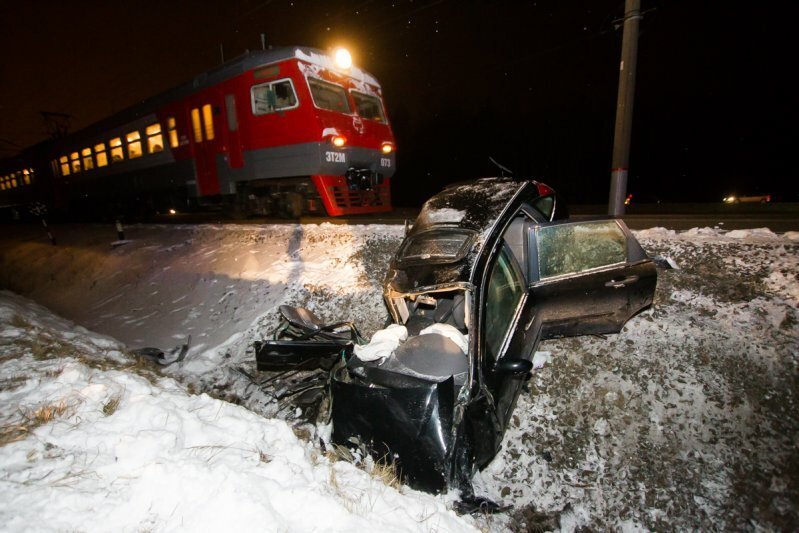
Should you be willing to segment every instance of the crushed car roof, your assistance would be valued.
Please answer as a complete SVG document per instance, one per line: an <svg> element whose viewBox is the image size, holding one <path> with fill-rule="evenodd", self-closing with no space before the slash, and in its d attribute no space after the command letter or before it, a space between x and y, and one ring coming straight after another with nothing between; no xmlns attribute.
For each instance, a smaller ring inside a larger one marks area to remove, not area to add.
<svg viewBox="0 0 799 533"><path fill-rule="evenodd" d="M484 178L476 181L447 188L426 202L401 248L390 265L387 281L387 289L404 293L426 290L439 286L463 283L471 283L475 262L493 229L506 211L515 210L521 202L530 200L539 196L538 183L529 180L521 181L506 178Z"/></svg>

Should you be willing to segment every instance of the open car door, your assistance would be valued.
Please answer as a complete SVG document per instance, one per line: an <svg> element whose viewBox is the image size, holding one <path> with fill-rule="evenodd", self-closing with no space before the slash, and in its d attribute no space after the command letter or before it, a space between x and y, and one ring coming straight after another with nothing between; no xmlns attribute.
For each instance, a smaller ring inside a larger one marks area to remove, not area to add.
<svg viewBox="0 0 799 533"><path fill-rule="evenodd" d="M657 277L655 265L623 222L617 218L585 221L559 221L531 227L528 236L530 275L531 282L529 291L534 299L537 317L542 325L541 338L618 332L627 320L652 303Z"/></svg>

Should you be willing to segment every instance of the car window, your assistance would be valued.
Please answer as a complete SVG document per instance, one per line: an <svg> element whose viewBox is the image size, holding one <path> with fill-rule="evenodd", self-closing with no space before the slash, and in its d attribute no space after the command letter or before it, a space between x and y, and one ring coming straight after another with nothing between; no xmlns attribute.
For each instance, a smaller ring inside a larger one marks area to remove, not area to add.
<svg viewBox="0 0 799 533"><path fill-rule="evenodd" d="M554 203L555 197L552 193L549 195L540 197L536 199L533 203L533 207L543 215L547 221L551 220L555 202Z"/></svg>
<svg viewBox="0 0 799 533"><path fill-rule="evenodd" d="M458 228L448 228L446 229L435 229L424 231L408 237L397 254L398 265L406 266L412 264L430 264L453 263L462 260L470 248L476 236L475 232Z"/></svg>
<svg viewBox="0 0 799 533"><path fill-rule="evenodd" d="M581 272L626 261L626 236L614 220L597 222L559 225L539 228L536 233L540 279Z"/></svg>
<svg viewBox="0 0 799 533"><path fill-rule="evenodd" d="M503 248L493 266L489 280L485 303L485 334L487 355L495 360L509 328L518 303L524 291L524 285L522 277L507 248Z"/></svg>

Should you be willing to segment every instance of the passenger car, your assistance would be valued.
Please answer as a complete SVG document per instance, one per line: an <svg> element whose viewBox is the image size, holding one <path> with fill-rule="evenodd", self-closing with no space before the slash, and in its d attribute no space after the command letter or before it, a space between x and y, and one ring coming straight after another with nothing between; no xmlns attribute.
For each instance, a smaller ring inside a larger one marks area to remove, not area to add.
<svg viewBox="0 0 799 533"><path fill-rule="evenodd" d="M393 322L407 327L407 338L389 356L366 362L356 355L333 368L330 383L332 407L332 441L396 463L405 481L416 488L434 492L459 487L468 498L473 472L485 466L496 454L520 392L533 367L532 360L540 340L560 336L618 332L629 318L652 303L656 280L656 266L620 219L577 220L559 219L557 198L551 188L536 182L489 178L447 189L428 200L390 264L383 292ZM269 357L261 350L258 364Z"/></svg>
<svg viewBox="0 0 799 533"><path fill-rule="evenodd" d="M723 198L723 202L727 204L748 203L767 203L772 201L772 196L767 194L752 195L744 196L737 196L733 194Z"/></svg>

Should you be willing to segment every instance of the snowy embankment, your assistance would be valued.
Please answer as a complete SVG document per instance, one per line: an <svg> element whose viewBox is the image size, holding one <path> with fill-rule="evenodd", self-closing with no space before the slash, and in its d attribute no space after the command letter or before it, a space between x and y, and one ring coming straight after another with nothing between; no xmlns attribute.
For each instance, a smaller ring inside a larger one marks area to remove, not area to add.
<svg viewBox="0 0 799 533"><path fill-rule="evenodd" d="M300 440L286 421L263 418L242 407L201 395L189 394L183 385L143 368L136 369L118 342L75 326L27 300L5 291L0 292L0 479L0 521L4 530L72 530L135 531L144 530L226 531L345 531L368 530L391 531L461 531L473 529L469 518L458 518L442 499L385 484L377 469L370 474L345 461L334 461L308 442Z"/></svg>
<svg viewBox="0 0 799 533"><path fill-rule="evenodd" d="M217 510L199 503L222 499L244 505L241 524L257 524L262 513L274 513L274 528L312 529L318 516L291 509L303 499L301 509L336 507L344 518L319 522L320 527L377 529L386 524L413 529L463 528L445 508L446 498L425 497L403 488L401 495L345 462L330 463L317 443L326 430L304 422L314 414L277 399L280 382L256 376L250 344L273 330L278 304L305 305L327 320L353 319L367 335L380 327L387 316L380 293L387 260L401 240L402 228L391 226L327 226L267 226L129 227L130 243L112 250L113 231L107 227L60 227L59 247L51 247L33 227L28 234L0 236L0 286L29 297L91 330L112 336L131 349L145 345L171 348L192 334L192 349L187 360L164 371L170 378L143 379L146 369L132 367L120 344L65 324L33 327L46 313L7 293L1 299L21 319L5 314L2 365L3 430L19 441L0 447L4 498L1 518L48 513L45 503L62 498L101 517L120 504L131 511L108 518L109 527L164 529L193 526L174 517L182 514L189 520ZM657 229L637 233L647 251L675 258L681 269L661 273L654 307L632 320L619 335L547 341L538 349L552 353L521 396L499 456L475 481L480 492L514 507L509 513L476 519L479 527L493 529L653 528L658 529L796 529L799 525L799 423L796 415L799 380L799 235L755 230L727 232L708 228L678 233ZM56 420L29 427L27 420L42 406L59 406L64 406ZM57 528L85 527L91 519L72 513ZM247 407L256 414L185 390L221 396ZM384 520L369 513L406 508L408 515ZM296 472L298 486L288 490L278 468ZM110 416L102 411L117 396L121 401ZM58 341L52 346L38 341L48 335ZM228 525L236 517L220 509ZM120 476L119 460L131 470ZM356 481L341 485L346 472ZM303 439L294 439L286 420ZM277 443L272 452L259 442Z"/></svg>

